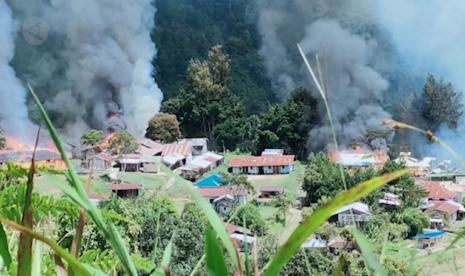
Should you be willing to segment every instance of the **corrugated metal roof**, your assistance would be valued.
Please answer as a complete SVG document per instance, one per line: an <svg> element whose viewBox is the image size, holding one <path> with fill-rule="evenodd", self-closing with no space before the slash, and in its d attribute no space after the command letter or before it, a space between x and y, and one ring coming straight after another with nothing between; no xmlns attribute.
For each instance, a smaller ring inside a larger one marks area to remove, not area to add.
<svg viewBox="0 0 465 276"><path fill-rule="evenodd" d="M229 167L242 167L271 166L285 166L290 165L294 163L294 155L284 155L282 156L244 156L232 158L229 163Z"/></svg>
<svg viewBox="0 0 465 276"><path fill-rule="evenodd" d="M207 197L219 197L223 195L230 194L238 195L243 196L247 195L247 192L243 191L244 190L231 189L228 187L224 187L206 188L202 188L198 187L198 190L202 196Z"/></svg>
<svg viewBox="0 0 465 276"><path fill-rule="evenodd" d="M428 194L428 198L433 199L452 199L456 196L455 192L449 190L442 186L442 183L439 181L424 181L420 182L421 186L426 190Z"/></svg>
<svg viewBox="0 0 465 276"><path fill-rule="evenodd" d="M427 209L427 211L440 211L448 214L452 214L455 213L460 210L460 207L447 201L435 201L432 206Z"/></svg>
<svg viewBox="0 0 465 276"><path fill-rule="evenodd" d="M173 155L179 155L188 156L192 155L192 144L190 143L173 143L171 144L167 144L163 145L162 156Z"/></svg>

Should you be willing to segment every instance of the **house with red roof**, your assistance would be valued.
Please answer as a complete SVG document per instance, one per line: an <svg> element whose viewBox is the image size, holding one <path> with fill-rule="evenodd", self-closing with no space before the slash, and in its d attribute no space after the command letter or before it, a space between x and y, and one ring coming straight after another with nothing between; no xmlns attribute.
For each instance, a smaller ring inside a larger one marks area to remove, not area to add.
<svg viewBox="0 0 465 276"><path fill-rule="evenodd" d="M251 231L242 227L228 223L226 226L227 231L230 237L237 245L237 246L241 252L243 252L245 248L245 244L247 244L249 249L249 251L252 247L256 240L255 236L253 235Z"/></svg>
<svg viewBox="0 0 465 276"><path fill-rule="evenodd" d="M228 165L229 171L235 174L288 174L294 170L294 163L295 155L263 155L261 156L243 156L235 157L230 160Z"/></svg>
<svg viewBox="0 0 465 276"><path fill-rule="evenodd" d="M430 218L431 227L436 229L444 227L445 225L449 225L455 223L458 217L459 213L463 213L464 209L462 205L458 203L451 201L435 201L430 203L432 204L424 211Z"/></svg>
<svg viewBox="0 0 465 276"><path fill-rule="evenodd" d="M420 186L424 188L428 195L427 196L428 200L452 200L456 199L458 195L454 192L444 187L444 183L440 181L423 181L419 182Z"/></svg>
<svg viewBox="0 0 465 276"><path fill-rule="evenodd" d="M422 181L418 184L424 188L427 193L427 197L421 207L430 218L431 228L441 228L448 224L452 224L458 219L462 219L465 214L465 207L457 201L460 197L459 194L446 188L445 185L447 183L440 181Z"/></svg>

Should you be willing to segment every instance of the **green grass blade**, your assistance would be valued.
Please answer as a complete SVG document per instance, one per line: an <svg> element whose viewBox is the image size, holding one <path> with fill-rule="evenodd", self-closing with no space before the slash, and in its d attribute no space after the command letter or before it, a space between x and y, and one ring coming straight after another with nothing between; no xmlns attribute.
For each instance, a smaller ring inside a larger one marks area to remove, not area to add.
<svg viewBox="0 0 465 276"><path fill-rule="evenodd" d="M156 263L156 259L158 252L158 240L159 232L160 220L160 216L161 212L158 212L157 215L155 235L154 245L153 248L152 257L151 259L153 263Z"/></svg>
<svg viewBox="0 0 465 276"><path fill-rule="evenodd" d="M7 219L1 216L0 217L0 221L4 224L10 227L28 235L35 239L44 243L48 245L53 251L67 262L69 266L70 266L77 272L81 275L92 275L86 268L82 263L81 263L72 255L65 249L60 246L50 239L32 230Z"/></svg>
<svg viewBox="0 0 465 276"><path fill-rule="evenodd" d="M318 209L301 223L291 235L284 245L280 247L270 263L266 266L264 275L277 275L280 271L289 261L292 257L300 248L307 238L313 234L332 214L340 208L349 204L367 195L376 189L393 180L398 178L403 175L407 174L409 171L405 169L399 171L383 175L361 183L354 187L340 194L328 202Z"/></svg>
<svg viewBox="0 0 465 276"><path fill-rule="evenodd" d="M159 267L158 267L153 275L160 276L161 276L165 275L164 271L168 271L169 269L169 265L171 260L173 244L175 234L174 232L169 242L164 251L162 258L162 260Z"/></svg>
<svg viewBox="0 0 465 276"><path fill-rule="evenodd" d="M53 125L44 108L31 86L28 84L29 89L32 96L47 127L52 139L68 169L68 173L69 181L75 190L82 204L81 207L86 208L90 217L95 223L99 229L113 248L124 268L128 274L134 276L138 275L136 268L124 243L119 233L114 226L114 225L109 222L104 220L101 213L91 202L84 188L65 151L63 143L57 131Z"/></svg>
<svg viewBox="0 0 465 276"><path fill-rule="evenodd" d="M9 250L7 237L3 227L3 225L4 224L0 223L0 257L2 258L3 262L3 264L2 265L9 269L11 264L12 260ZM0 268L1 270L1 266Z"/></svg>
<svg viewBox="0 0 465 276"><path fill-rule="evenodd" d="M200 269L201 265L205 259L206 255L205 253L204 253L197 263L192 271L189 275L189 276L193 276L196 275L197 271ZM233 214L230 217L226 223L230 223L236 216L239 212L240 208L235 208L235 210Z"/></svg>
<svg viewBox="0 0 465 276"><path fill-rule="evenodd" d="M347 265L347 260L346 262L345 256L343 253L338 259L337 263L333 271L332 275L335 276L342 276L344 270Z"/></svg>
<svg viewBox="0 0 465 276"><path fill-rule="evenodd" d="M34 242L34 247L32 261L32 269L31 276L40 276L41 274L42 254L42 243L37 241Z"/></svg>
<svg viewBox="0 0 465 276"><path fill-rule="evenodd" d="M220 276L231 275L228 271L223 253L223 249L222 249L220 244L216 238L214 230L210 226L207 231L205 248L206 254L206 263L208 274L212 276Z"/></svg>
<svg viewBox="0 0 465 276"><path fill-rule="evenodd" d="M193 276L196 275L201 266L204 261L206 257L206 253L205 255L204 253L197 263L194 268L189 275L189 276Z"/></svg>
<svg viewBox="0 0 465 276"><path fill-rule="evenodd" d="M32 194L34 181L35 165L35 155L38 145L40 132L40 128L39 128L36 136L35 143L32 155L30 168L28 173L27 182L27 186L26 190L21 223L23 226L32 230L33 228L33 217ZM32 263L32 250L33 240L31 236L24 232L21 232L20 234L18 250L18 275L31 275Z"/></svg>
<svg viewBox="0 0 465 276"><path fill-rule="evenodd" d="M353 234L361 251L363 257L367 266L373 270L378 275L385 276L389 275L387 273L383 267L377 259L373 252L372 247L370 243L366 237L358 230L355 228L353 228Z"/></svg>
<svg viewBox="0 0 465 276"><path fill-rule="evenodd" d="M249 257L249 249L247 241L247 233L244 233L244 257L245 275L247 276L251 276L252 274ZM243 225L244 229L247 229L246 218L244 213L243 218ZM246 232L245 230L244 232Z"/></svg>
<svg viewBox="0 0 465 276"><path fill-rule="evenodd" d="M240 268L239 260L236 253L235 248L230 239L228 235L223 222L211 205L197 190L197 189L193 187L192 183L185 181L180 182L182 186L190 195L202 211L206 216L211 226L218 236L223 243L235 267L238 269Z"/></svg>
<svg viewBox="0 0 465 276"><path fill-rule="evenodd" d="M171 259L173 243L175 235L175 233L174 232L169 242L164 251L162 259L160 266L161 268L165 269L169 268L168 267Z"/></svg>
<svg viewBox="0 0 465 276"><path fill-rule="evenodd" d="M62 179L61 179L55 175L46 173L42 173L42 176L47 179L47 182L60 190L66 195L73 201L80 206L89 211L91 210L91 205L90 207L89 203L82 199L82 198L71 186L66 184L62 182Z"/></svg>

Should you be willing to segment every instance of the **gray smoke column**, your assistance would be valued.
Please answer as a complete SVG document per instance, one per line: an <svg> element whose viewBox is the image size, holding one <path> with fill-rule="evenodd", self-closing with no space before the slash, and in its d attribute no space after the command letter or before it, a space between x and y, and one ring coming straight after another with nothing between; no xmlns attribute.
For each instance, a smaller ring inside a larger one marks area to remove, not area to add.
<svg viewBox="0 0 465 276"><path fill-rule="evenodd" d="M310 86L310 79L295 46L299 42L316 70L315 55L319 56L324 85L327 89L329 101L339 141L344 145L364 139L368 130L385 130L380 126L383 119L392 117L382 107L384 93L388 87L388 81L381 76L375 66L382 67L387 64L385 55L375 38L379 33L373 13L373 5L372 1L298 0L283 1L275 0L256 0L259 14L257 28L262 38L261 53L274 89L284 99L298 86ZM320 109L321 125L311 129L309 142L312 149L322 149L331 141L331 130L322 103ZM373 147L385 147L386 142L378 140L368 144ZM314 98L322 100L314 86L312 91Z"/></svg>
<svg viewBox="0 0 465 276"><path fill-rule="evenodd" d="M155 47L151 40L150 34L153 27L155 10L150 0L136 0L132 1L120 0L92 1L94 0L74 1L62 0L53 2L55 12L52 17L57 32L61 32L69 38L68 54L69 66L68 76L70 81L73 85L71 91L71 98L76 99L77 103L76 108L61 110L66 114L71 111L73 116L87 122L90 111L93 125L103 128L109 114L117 112L122 113L130 131L141 136L144 132L149 118L159 110L162 98L162 94L152 77L153 69L151 62L155 54ZM59 93L51 104L59 108L62 99ZM82 124L78 119L77 124ZM62 97L68 100L70 97Z"/></svg>
<svg viewBox="0 0 465 276"><path fill-rule="evenodd" d="M53 78L56 82L49 85L50 93L44 97L46 107L68 136L77 137L88 128L108 129L126 125L128 130L139 137L144 134L149 118L158 112L163 96L154 79L152 61L156 54L155 46L151 39L151 32L154 27L155 8L152 0L135 0L131 1L121 0L57 0L51 1L39 0L32 3L16 1L12 4L19 23L30 17L38 17L49 26L49 38L45 45L34 48L27 44L19 46L22 54L28 53L37 58L37 63L32 65L39 70L28 69L24 77L39 85ZM28 61L17 58L22 64ZM58 65L63 70L56 70ZM54 72L51 76L49 72Z"/></svg>
<svg viewBox="0 0 465 276"><path fill-rule="evenodd" d="M28 118L28 112L26 106L26 92L19 79L16 77L15 72L9 64L14 54L14 47L15 31L11 9L4 0L0 0L0 128L4 129L8 135L12 135L18 137L26 137L34 133L33 125Z"/></svg>
<svg viewBox="0 0 465 276"><path fill-rule="evenodd" d="M381 123L383 119L390 118L390 114L383 110L381 104L383 93L388 87L388 82L369 65L372 54L371 41L367 41L343 29L334 21L326 21L318 20L307 27L305 36L300 43L305 53L311 55L319 54L323 64L327 95L338 137L341 143L345 144L362 139L368 130L381 130ZM320 147L324 146L331 136L329 122L323 118L323 126L312 129L310 133L310 140L313 146Z"/></svg>

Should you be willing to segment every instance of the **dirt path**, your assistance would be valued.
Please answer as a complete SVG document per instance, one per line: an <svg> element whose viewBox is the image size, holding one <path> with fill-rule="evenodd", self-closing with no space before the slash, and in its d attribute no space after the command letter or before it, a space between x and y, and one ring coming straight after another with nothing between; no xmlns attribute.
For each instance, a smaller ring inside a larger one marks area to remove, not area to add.
<svg viewBox="0 0 465 276"><path fill-rule="evenodd" d="M299 224L301 220L301 211L294 208L290 208L286 216L287 221L286 222L286 226L283 230L279 237L279 241L280 243L284 243L292 233Z"/></svg>

